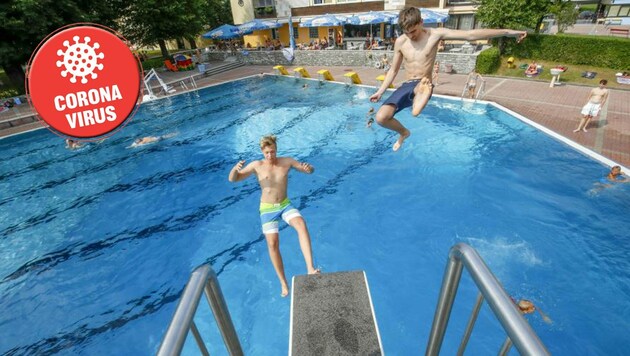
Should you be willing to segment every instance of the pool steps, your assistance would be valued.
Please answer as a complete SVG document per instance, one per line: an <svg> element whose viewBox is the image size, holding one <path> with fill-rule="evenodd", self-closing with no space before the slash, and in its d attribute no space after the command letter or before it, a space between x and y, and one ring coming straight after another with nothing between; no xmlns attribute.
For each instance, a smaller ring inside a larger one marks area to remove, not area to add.
<svg viewBox="0 0 630 356"><path fill-rule="evenodd" d="M382 346L371 298L366 275L364 271L343 272L294 276L292 281L290 323L289 350L289 355L383 355Z"/></svg>

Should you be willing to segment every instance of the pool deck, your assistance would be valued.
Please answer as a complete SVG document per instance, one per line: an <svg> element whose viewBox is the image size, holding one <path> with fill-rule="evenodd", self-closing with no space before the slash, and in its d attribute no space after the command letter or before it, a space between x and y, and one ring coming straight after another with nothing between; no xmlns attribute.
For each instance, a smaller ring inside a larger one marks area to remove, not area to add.
<svg viewBox="0 0 630 356"><path fill-rule="evenodd" d="M581 117L580 110L585 103L591 89L597 85L598 80L594 80L593 86L565 85L550 87L548 82L499 77L487 77L484 100L495 102L601 155L626 167L630 167L630 90L610 89L609 98L602 110L599 117L591 122L586 132L573 133ZM209 86L244 77L264 73L274 74L272 66L245 66L208 77L196 77L198 87ZM362 67L358 68L346 67L317 67L305 66L306 70L315 78L319 69L328 69L336 81L343 81L345 73L353 71L358 74L364 85L377 86L376 77L384 73L381 69ZM451 96L460 97L466 80L467 74L450 74L440 73L439 82L433 93ZM0 138L9 135L42 127L38 121L0 130ZM182 73L165 73L160 75L165 82L173 82L189 76L191 72ZM396 86L404 80L405 73L402 69L395 81ZM287 70L292 74L295 67L286 66ZM612 82L616 78L605 78Z"/></svg>

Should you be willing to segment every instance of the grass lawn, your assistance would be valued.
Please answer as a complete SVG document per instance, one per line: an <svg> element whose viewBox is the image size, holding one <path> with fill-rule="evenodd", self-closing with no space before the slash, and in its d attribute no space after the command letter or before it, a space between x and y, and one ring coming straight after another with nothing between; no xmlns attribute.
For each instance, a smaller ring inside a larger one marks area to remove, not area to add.
<svg viewBox="0 0 630 356"><path fill-rule="evenodd" d="M617 88L630 90L630 85L626 85L617 83L615 75L618 71L613 69L596 67L585 65L573 65L560 62L542 61L537 61L538 64L543 66L543 71L537 77L531 78L526 77L523 69L519 69L519 66L524 63L530 64L532 59L524 59L516 58L515 64L517 69L507 69L507 57L502 57L500 67L494 75L519 78L528 80L545 81L550 82L552 77L550 73L550 69L558 65L568 66L568 70L560 75L560 81L564 83L575 84L579 84L591 86L597 86L601 79L608 79L608 88ZM581 74L586 71L596 72L597 74L594 79L581 78Z"/></svg>

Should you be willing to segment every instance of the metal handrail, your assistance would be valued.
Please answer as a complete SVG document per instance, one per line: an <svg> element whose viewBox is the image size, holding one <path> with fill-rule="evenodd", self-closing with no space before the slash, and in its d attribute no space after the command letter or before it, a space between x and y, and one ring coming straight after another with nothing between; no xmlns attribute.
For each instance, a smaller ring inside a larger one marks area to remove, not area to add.
<svg viewBox="0 0 630 356"><path fill-rule="evenodd" d="M205 292L206 297L222 335L226 347L230 355L242 356L243 352L226 304L215 271L208 265L202 265L193 271L180 300L157 354L161 356L180 355L182 349L188 333L191 329L199 347L204 355L208 354L193 319L200 301L202 292Z"/></svg>
<svg viewBox="0 0 630 356"><path fill-rule="evenodd" d="M547 349L517 308L498 280L490 270L474 248L464 243L459 243L451 248L438 302L426 351L426 355L438 355L443 341L453 304L457 291L463 268L466 267L481 294L487 301L490 307L519 352L523 355L551 355ZM466 341L473 327L469 324L464 337ZM483 300L478 297L478 303ZM470 322L475 323L472 317Z"/></svg>

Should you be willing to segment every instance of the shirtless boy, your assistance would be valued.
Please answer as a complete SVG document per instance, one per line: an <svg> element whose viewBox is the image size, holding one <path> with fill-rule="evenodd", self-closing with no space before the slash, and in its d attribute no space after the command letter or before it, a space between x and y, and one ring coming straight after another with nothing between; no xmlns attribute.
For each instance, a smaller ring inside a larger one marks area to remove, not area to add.
<svg viewBox="0 0 630 356"><path fill-rule="evenodd" d="M504 36L516 37L519 42L526 36L526 32L504 29L480 29L464 31L441 28L423 28L420 10L416 8L407 8L400 12L398 23L404 34L397 39L394 46L394 55L390 69L378 91L369 98L376 103L394 80L404 60L407 79L383 104L376 115L376 120L381 126L397 132L399 136L393 147L394 152L398 150L411 132L393 117L397 112L412 105L412 114L417 117L426 105L433 92L432 76L433 68L440 41L456 39L467 40L476 40Z"/></svg>
<svg viewBox="0 0 630 356"><path fill-rule="evenodd" d="M607 80L603 79L599 81L599 87L593 89L590 93L588 98L588 102L583 108L581 112L583 116L577 128L572 132L579 132L581 129L583 132L587 132L586 128L593 117L597 116L601 108L607 100L608 96L608 91L606 88Z"/></svg>
<svg viewBox="0 0 630 356"><path fill-rule="evenodd" d="M289 289L279 248L279 223L280 217L297 231L300 245L306 264L308 274L316 274L320 271L314 268L313 261L310 236L306 224L299 211L293 207L287 196L288 175L291 168L304 173L311 174L315 169L305 161L301 163L292 158L276 156L276 136L264 136L260 142L260 147L264 156L264 160L254 161L248 164L243 168L245 161L239 161L231 170L228 178L230 182L237 182L245 179L253 173L257 176L261 188L260 213L262 229L266 239L269 253L271 260L281 284L281 297L288 296Z"/></svg>

